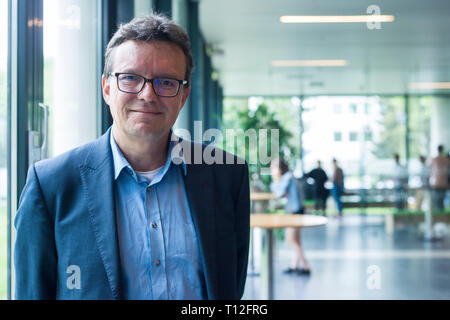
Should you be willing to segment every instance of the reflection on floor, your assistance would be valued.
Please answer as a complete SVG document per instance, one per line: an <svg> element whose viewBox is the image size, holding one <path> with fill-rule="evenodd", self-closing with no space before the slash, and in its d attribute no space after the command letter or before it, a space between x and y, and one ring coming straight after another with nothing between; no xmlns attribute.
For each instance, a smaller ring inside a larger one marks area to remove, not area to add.
<svg viewBox="0 0 450 320"><path fill-rule="evenodd" d="M312 271L311 276L286 275L281 272L289 266L291 251L283 241L278 240L275 246L274 269L274 290L275 299L396 299L450 299L450 236L448 235L438 241L424 241L421 236L420 227L416 225L405 225L396 228L392 235L385 232L384 217L365 216L344 216L342 220L331 217L327 226L302 229L303 246ZM249 276L248 275L243 300L263 299L264 283L261 276ZM259 271L261 256L255 255L255 271Z"/></svg>

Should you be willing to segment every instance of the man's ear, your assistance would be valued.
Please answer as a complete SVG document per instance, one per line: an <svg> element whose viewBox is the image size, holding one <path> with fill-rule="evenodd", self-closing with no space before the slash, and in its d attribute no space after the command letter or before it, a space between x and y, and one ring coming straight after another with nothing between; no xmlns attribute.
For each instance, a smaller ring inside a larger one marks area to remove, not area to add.
<svg viewBox="0 0 450 320"><path fill-rule="evenodd" d="M109 106L110 94L110 80L109 82L102 74L102 89L103 97L107 105L108 104Z"/></svg>

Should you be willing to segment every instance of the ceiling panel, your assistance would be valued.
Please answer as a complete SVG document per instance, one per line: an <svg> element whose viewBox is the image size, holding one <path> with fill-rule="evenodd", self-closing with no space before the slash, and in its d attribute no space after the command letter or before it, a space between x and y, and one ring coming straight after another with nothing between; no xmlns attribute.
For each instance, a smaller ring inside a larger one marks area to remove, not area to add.
<svg viewBox="0 0 450 320"><path fill-rule="evenodd" d="M200 26L206 42L220 49L213 57L213 67L219 71L220 80L227 96L246 95L350 94L380 93L401 94L408 92L408 81L450 81L450 0L390 0L376 1L382 13L395 15L394 23L381 23L381 29L370 30L365 23L337 24L283 24L279 22L280 15L357 15L366 14L366 9L374 1L356 0L305 1L301 0L275 1L269 0L200 0ZM347 67L334 67L284 68L271 66L272 61L285 59L343 59L348 61Z"/></svg>

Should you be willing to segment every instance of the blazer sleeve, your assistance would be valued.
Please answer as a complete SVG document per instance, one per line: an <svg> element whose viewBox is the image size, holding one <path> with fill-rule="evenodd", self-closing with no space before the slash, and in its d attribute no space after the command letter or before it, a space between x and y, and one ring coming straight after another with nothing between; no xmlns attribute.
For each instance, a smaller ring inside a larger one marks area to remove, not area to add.
<svg viewBox="0 0 450 320"><path fill-rule="evenodd" d="M243 171L238 200L236 204L237 232L238 251L237 280L237 289L238 299L242 298L244 292L247 273L249 249L250 229L250 198L249 175L247 163L245 165Z"/></svg>
<svg viewBox="0 0 450 320"><path fill-rule="evenodd" d="M55 299L56 295L57 263L57 258L54 237L54 224L50 216L37 175L35 165L29 167L27 181L19 201L19 208L15 218L16 238L14 254L15 274L15 298L31 300L34 299Z"/></svg>

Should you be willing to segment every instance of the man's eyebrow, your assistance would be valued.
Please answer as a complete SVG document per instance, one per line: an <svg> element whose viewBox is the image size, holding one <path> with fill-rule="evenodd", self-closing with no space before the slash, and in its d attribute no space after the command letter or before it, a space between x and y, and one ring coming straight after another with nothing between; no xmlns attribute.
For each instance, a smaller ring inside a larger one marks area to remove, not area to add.
<svg viewBox="0 0 450 320"><path fill-rule="evenodd" d="M147 78L147 77L135 69L130 68L126 68L124 69L116 72L123 73L130 73L142 76L143 77ZM164 73L160 73L158 74L153 76L152 78L163 78L178 79L174 74ZM183 79L179 79L181 80L184 80L184 76Z"/></svg>

